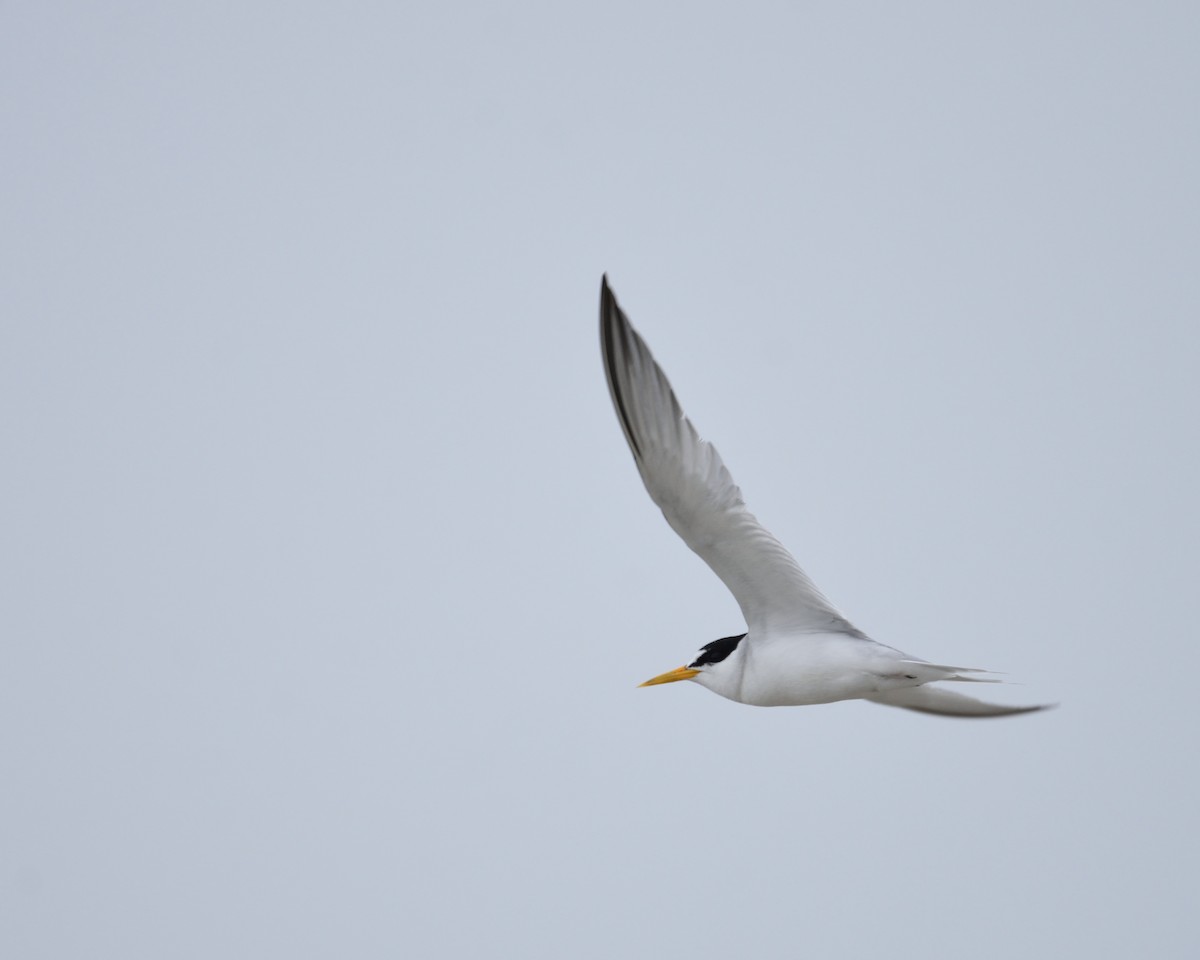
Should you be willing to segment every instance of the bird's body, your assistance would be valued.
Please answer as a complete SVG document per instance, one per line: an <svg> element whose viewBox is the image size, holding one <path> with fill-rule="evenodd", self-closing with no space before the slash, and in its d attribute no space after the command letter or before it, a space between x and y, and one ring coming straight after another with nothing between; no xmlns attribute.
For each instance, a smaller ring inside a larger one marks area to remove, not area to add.
<svg viewBox="0 0 1200 960"><path fill-rule="evenodd" d="M850 638L843 634L798 634L763 632L749 635L734 654L741 656L738 688L730 698L745 703L768 706L817 704L849 699L868 698L935 679L947 679L946 671L929 671L898 651L869 639Z"/></svg>
<svg viewBox="0 0 1200 960"><path fill-rule="evenodd" d="M605 278L602 282L600 317L602 353L614 405L645 486L673 529L710 566L732 592L746 618L747 633L707 643L692 663L649 680L645 686L690 679L729 699L759 706L809 705L859 698L931 713L960 716L1000 716L1042 709L994 705L930 684L940 681L991 682L973 675L984 671L929 663L872 640L854 626L823 596L780 542L747 510L741 493L714 447L701 438L684 414L666 377L617 303Z"/></svg>
<svg viewBox="0 0 1200 960"><path fill-rule="evenodd" d="M981 681L964 675L981 671L927 663L869 638L837 633L807 633L799 631L761 629L730 640L739 641L726 657L716 662L723 665L722 669L702 670L688 678L729 699L758 706L812 705L850 699L869 699L883 702L898 692L936 681Z"/></svg>

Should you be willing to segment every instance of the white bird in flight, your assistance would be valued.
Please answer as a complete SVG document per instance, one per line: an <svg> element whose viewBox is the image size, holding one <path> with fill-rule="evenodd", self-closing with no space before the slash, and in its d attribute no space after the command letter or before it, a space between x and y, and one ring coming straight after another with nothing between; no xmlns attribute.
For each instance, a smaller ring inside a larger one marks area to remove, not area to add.
<svg viewBox="0 0 1200 960"><path fill-rule="evenodd" d="M690 663L647 680L643 687L689 679L730 700L760 706L803 705L858 699L935 714L964 717L1006 716L1044 709L1044 705L1014 707L988 703L932 684L942 681L999 682L971 675L989 671L930 663L873 640L850 623L815 586L783 545L748 511L741 493L714 446L701 438L683 411L663 371L616 301L605 276L601 286L600 333L605 369L613 403L647 491L678 535L707 563L733 594L746 620L747 632L706 643Z"/></svg>

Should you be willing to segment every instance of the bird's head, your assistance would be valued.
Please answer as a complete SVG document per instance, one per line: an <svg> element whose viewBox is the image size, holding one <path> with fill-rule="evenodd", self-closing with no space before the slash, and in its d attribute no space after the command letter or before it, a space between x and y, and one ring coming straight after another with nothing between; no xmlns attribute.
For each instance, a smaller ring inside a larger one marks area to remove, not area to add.
<svg viewBox="0 0 1200 960"><path fill-rule="evenodd" d="M733 698L735 692L740 685L742 669L741 656L735 652L746 634L718 639L704 645L691 663L651 678L639 686L649 686L685 680L692 680L723 696Z"/></svg>

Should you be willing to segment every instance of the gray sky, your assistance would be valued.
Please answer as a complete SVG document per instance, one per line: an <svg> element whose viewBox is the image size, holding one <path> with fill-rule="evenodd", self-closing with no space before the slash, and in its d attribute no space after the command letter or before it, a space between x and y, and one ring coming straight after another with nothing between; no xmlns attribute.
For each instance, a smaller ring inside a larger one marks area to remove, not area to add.
<svg viewBox="0 0 1200 960"><path fill-rule="evenodd" d="M3 667L0 671L0 955L8 957L841 957L1186 956L1194 941L1197 812L1196 455L1200 129L1195 3L604 4L6 4L0 16L0 381ZM733 705L693 685L634 687L743 625L730 595L671 532L645 495L609 404L597 346L596 303L604 269L703 433L717 444L755 511L852 619L875 638L931 659L1009 671L1011 701L1062 701L1054 713L976 724L860 703L773 710Z"/></svg>

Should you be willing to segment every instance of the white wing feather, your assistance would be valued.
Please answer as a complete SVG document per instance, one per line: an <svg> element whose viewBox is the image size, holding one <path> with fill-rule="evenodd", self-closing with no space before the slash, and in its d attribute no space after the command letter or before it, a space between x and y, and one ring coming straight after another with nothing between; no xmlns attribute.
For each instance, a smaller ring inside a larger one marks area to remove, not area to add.
<svg viewBox="0 0 1200 960"><path fill-rule="evenodd" d="M900 707L920 712L945 716L970 717L993 717L1008 716L1048 709L1052 705L1010 706L988 703L962 694L925 684L918 686L902 688L864 698L873 702Z"/></svg>
<svg viewBox="0 0 1200 960"><path fill-rule="evenodd" d="M734 595L751 631L834 632L865 639L865 635L846 620L812 582L783 545L747 510L741 493L714 446L702 439L684 414L666 377L618 304L605 279L602 283L600 317L602 351L612 399L647 491L678 535L708 564Z"/></svg>

